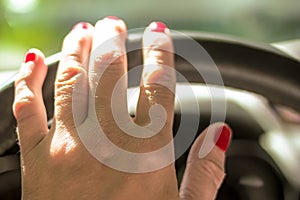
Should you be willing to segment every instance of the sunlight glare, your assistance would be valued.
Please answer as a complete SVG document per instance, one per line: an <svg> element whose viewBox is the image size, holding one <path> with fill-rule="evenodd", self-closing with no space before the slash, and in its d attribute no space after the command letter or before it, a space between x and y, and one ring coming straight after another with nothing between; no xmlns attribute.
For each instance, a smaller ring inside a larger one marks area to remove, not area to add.
<svg viewBox="0 0 300 200"><path fill-rule="evenodd" d="M7 3L7 9L12 12L19 13L25 13L29 12L33 10L37 7L38 1L39 0L8 0Z"/></svg>

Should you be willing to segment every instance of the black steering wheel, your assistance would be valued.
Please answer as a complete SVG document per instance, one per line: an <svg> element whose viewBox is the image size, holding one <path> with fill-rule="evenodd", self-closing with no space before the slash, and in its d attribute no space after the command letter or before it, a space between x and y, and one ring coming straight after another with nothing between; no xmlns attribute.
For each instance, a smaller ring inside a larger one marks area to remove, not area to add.
<svg viewBox="0 0 300 200"><path fill-rule="evenodd" d="M196 41L209 53L219 70L226 87L249 91L262 96L267 100L267 105L284 105L300 112L300 81L298 73L300 69L300 61L269 45L263 45L234 38L205 33L185 33ZM216 199L235 199L252 200L256 199L291 200L300 199L300 187L299 182L292 180L289 169L285 170L280 163L280 159L275 159L273 154L261 145L260 138L265 133L260 124L246 114L242 113L237 109L229 106L225 121L231 125L235 136L227 153L226 171L227 175ZM13 79L0 88L1 109L0 118L0 199L20 199L21 190L20 175L19 150L16 138L16 122L12 113L12 105L14 94ZM43 88L44 100L50 127L53 114L54 81L59 58L53 57L47 59L49 68ZM190 83L200 84L205 82L189 61L175 54L175 67ZM128 53L129 69L142 64L141 38L138 33L136 37L129 37L127 45L137 49ZM184 169L188 151L176 161L177 176L179 185ZM176 133L180 120L180 116L195 117L196 113L186 113L175 110L174 133ZM198 126L198 134L210 123L210 117L208 113L206 116L202 116ZM175 49L186 45L186 38L174 35L174 43ZM129 78L129 86L136 86ZM202 61L200 56L197 61L200 66Z"/></svg>

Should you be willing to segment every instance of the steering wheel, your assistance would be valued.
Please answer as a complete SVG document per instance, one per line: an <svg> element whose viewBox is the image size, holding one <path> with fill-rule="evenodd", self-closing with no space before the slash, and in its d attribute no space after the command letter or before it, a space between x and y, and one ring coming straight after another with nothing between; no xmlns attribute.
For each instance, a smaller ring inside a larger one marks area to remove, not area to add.
<svg viewBox="0 0 300 200"><path fill-rule="evenodd" d="M252 200L257 199L290 200L300 199L300 177L297 162L291 163L283 152L276 151L272 146L277 136L285 139L285 135L276 133L281 127L276 117L272 105L283 105L300 112L300 81L298 73L300 68L299 60L267 44L258 44L231 37L213 34L195 32L186 34L192 38L204 48L212 58L221 74L225 86L229 93L227 100L227 112L225 121L231 125L234 135L232 143L227 153L226 171L227 175L216 199L235 199ZM16 138L16 122L12 113L12 105L14 93L13 78L0 88L1 109L0 118L0 199L20 199L21 190L20 175L19 150ZM43 88L44 100L50 127L54 106L54 81L59 60L59 56L55 55L46 59L49 69ZM175 67L194 88L216 87L218 86L203 86L204 80L191 63L178 55L175 55ZM136 50L128 53L129 69L142 64L141 41L141 33L129 37L127 46L133 46ZM172 131L177 132L181 116L192 117L199 116L191 109L187 112L175 109L174 126ZM188 152L188 149L175 163L177 172L178 184L180 184ZM197 133L201 132L210 122L210 109L202 114ZM174 35L174 48L186 46L187 42L185 37ZM184 80L178 80L178 87L184 87ZM202 95L198 95L200 108L203 103ZM129 77L129 87L137 86ZM199 65L203 64L200 56L196 61ZM249 98L255 101L254 105L248 102Z"/></svg>

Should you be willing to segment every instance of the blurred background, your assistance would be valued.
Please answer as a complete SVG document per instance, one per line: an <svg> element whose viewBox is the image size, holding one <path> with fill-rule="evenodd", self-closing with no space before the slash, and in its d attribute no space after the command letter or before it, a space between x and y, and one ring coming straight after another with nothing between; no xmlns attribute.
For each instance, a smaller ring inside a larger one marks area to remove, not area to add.
<svg viewBox="0 0 300 200"><path fill-rule="evenodd" d="M221 33L240 37L252 41L263 42L267 43L300 38L300 0L294 0L191 0L86 0L84 1L72 0L0 0L0 71L18 69L25 53L28 49L33 47L41 49L47 56L60 51L62 40L75 23L82 21L86 21L93 23L102 18L108 15L115 15L125 20L129 29L143 27L153 21L159 20L165 22L171 29L180 30L198 30L208 32Z"/></svg>

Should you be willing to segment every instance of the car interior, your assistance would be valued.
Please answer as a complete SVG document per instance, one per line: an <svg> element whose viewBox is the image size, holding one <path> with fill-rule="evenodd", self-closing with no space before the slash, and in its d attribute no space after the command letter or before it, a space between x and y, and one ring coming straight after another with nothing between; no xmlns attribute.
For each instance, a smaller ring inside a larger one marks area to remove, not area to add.
<svg viewBox="0 0 300 200"><path fill-rule="evenodd" d="M180 131L180 125L183 118L193 122L197 119L197 131L185 130L185 134L191 134L191 138L195 139L209 123L223 120L230 125L233 131L233 139L226 155L226 177L217 195L217 200L254 200L258 199L291 200L300 200L300 81L298 73L300 69L300 39L300 32L293 34L289 33L288 37L281 40L280 34L273 36L274 40L246 39L244 34L233 34L212 29L205 31L197 25L193 26L194 21L185 25L188 15L180 21L177 17L173 22L175 29L186 29L179 34L175 31L171 31L175 49L181 49L189 54L193 54L192 62L175 53L175 68L185 78L177 77L176 93L184 103L188 103L195 98L201 111L200 113L191 107L181 108L180 102L176 101L173 130L174 138ZM8 70L0 70L4 76L0 83L0 195L0 199L7 200L21 199L21 193L20 156L16 133L16 122L12 113L12 106L14 95L14 75L18 69L12 67L8 76ZM60 58L60 54L48 49L49 54L45 60L49 68L43 88L44 101L46 106L49 125L50 128L53 114L54 90L54 82L57 68ZM128 36L127 43L128 52L128 70L142 65L142 31L133 31ZM197 71L195 64L200 67L207 76L214 76L203 57L188 51L191 38L204 49L217 67L222 78L222 84L212 81L208 83L204 76ZM137 100L135 93L139 84L133 76L140 77L141 70L137 70L128 78L128 106L130 114L134 115ZM175 162L178 184L180 185L184 170L189 149L187 149ZM216 91L221 90L225 92L226 113L225 117L222 109L212 108L212 101L218 102L224 100L216 96L212 99L211 90ZM86 14L87 6L82 15L75 16L76 19L69 20L70 15L58 15L63 19L71 23ZM255 6L248 2L245 7L251 5L258 14L263 11L264 6L260 4ZM194 96L185 96L181 94L188 87L192 88ZM181 148L180 144L175 142L175 151ZM167 17L164 19L172 25L172 19ZM46 2L43 7L50 6L52 2ZM103 10L112 4L106 2ZM54 12L54 6L50 7L48 12ZM278 6L275 2L274 9L279 12ZM130 20L130 14L125 14L119 11ZM211 8L220 8L212 3ZM59 52L59 47L54 45L54 49ZM202 2L207 10L210 6ZM235 9L243 8L239 3ZM176 4L177 8L183 3ZM87 16L83 19L91 20ZM93 4L92 0L86 3ZM70 3L64 5L70 7ZM285 16L282 11L281 16ZM271 19L276 21L276 17ZM4 49L0 49L1 54Z"/></svg>

